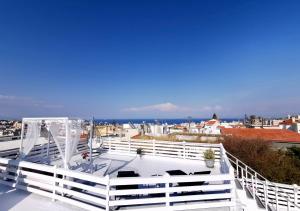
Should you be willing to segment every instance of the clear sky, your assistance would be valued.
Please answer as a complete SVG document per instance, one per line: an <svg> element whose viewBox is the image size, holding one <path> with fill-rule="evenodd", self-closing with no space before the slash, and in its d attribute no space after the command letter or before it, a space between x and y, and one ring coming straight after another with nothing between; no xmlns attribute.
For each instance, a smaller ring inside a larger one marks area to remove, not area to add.
<svg viewBox="0 0 300 211"><path fill-rule="evenodd" d="M179 118L189 116L201 118L209 117L214 111L221 117L242 117L245 113L269 116L276 116L300 113L300 1L244 1L216 0L125 1L39 1L7 1L0 1L0 117L47 116L69 116L107 118Z"/></svg>

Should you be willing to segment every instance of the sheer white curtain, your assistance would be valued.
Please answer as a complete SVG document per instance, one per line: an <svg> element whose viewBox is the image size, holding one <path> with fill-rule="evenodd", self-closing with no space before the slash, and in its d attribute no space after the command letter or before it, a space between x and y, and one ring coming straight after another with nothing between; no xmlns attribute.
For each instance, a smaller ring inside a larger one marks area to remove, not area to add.
<svg viewBox="0 0 300 211"><path fill-rule="evenodd" d="M77 146L80 139L80 135L82 131L80 122L75 121L69 121L68 126L68 130L69 130L66 142L66 145L65 160L68 165L70 161L77 149Z"/></svg>
<svg viewBox="0 0 300 211"><path fill-rule="evenodd" d="M78 143L80 139L80 135L82 131L81 126L76 120L68 120L60 123L56 122L54 122L50 123L50 125L49 129L56 144L61 155L64 164L64 168L68 168L71 159L76 151Z"/></svg>
<svg viewBox="0 0 300 211"><path fill-rule="evenodd" d="M65 144L66 140L65 127L63 123L57 122L50 122L49 129L50 132L52 136L60 154L63 161L65 164Z"/></svg>
<svg viewBox="0 0 300 211"><path fill-rule="evenodd" d="M22 129L23 138L22 139L22 146L20 149L20 158L24 158L27 154L28 155L38 141L40 137L41 129L42 125L47 127L49 132L53 139L57 147L64 165L64 168L68 168L70 161L77 149L77 146L80 139L80 135L82 131L82 120L77 119L59 118L24 118L22 123L27 125L27 127ZM45 156L42 153L41 156ZM44 144L48 142L42 143Z"/></svg>
<svg viewBox="0 0 300 211"><path fill-rule="evenodd" d="M41 128L41 124L39 122L35 121L33 122L31 122L27 123L27 129L26 134L23 134L22 145L21 149L20 150L20 157L23 158L28 155L34 146L40 135ZM24 122L23 124L25 124ZM23 130L22 132L24 132Z"/></svg>

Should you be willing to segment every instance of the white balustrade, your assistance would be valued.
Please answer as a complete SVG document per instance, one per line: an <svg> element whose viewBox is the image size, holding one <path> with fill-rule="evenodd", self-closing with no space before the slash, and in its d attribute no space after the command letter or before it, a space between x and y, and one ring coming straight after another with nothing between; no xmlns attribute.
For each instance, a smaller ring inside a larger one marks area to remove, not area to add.
<svg viewBox="0 0 300 211"><path fill-rule="evenodd" d="M226 152L230 162L235 166L236 171L236 175L235 175L237 179L240 183L243 189L247 188L254 198L257 197L264 205L267 211L269 206L276 210L280 210L284 209L289 210L300 210L300 204L298 199L300 198L300 190L299 186L295 185L291 185L276 183L271 182L251 168L234 156L228 152Z"/></svg>
<svg viewBox="0 0 300 211"><path fill-rule="evenodd" d="M142 148L144 153L149 155L202 160L204 151L211 148L214 150L223 170L221 174L213 175L199 175L171 176L167 174L163 176L131 178L110 178L109 176L101 177L90 174L63 169L51 166L24 161L20 161L4 158L0 158L0 183L45 196L55 200L59 200L79 207L88 210L109 210L114 209L120 206L134 206L142 204L150 208L155 204L159 210L166 210L173 209L180 210L215 207L229 207L233 208L235 205L234 193L235 195L234 171L227 157L226 152L221 144L201 144L158 141L135 140L130 141L123 139L119 139L114 140L110 138L105 140L103 146L111 152L126 153L136 153L136 149ZM115 187L124 185L137 185L135 189L126 188L120 190ZM192 186L188 183L205 181L205 185L200 185ZM132 195L137 196L132 199Z"/></svg>

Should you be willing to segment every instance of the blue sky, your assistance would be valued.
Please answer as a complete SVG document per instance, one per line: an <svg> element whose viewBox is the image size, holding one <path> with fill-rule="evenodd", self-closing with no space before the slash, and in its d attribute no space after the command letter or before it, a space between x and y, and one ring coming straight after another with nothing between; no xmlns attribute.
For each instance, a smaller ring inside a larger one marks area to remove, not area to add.
<svg viewBox="0 0 300 211"><path fill-rule="evenodd" d="M269 116L278 116L296 113L300 113L299 83L300 73L300 1L292 1L169 1L35 1L0 1L0 117L47 116L70 116L108 118L177 118L189 116L201 118L210 117L213 112L217 112L221 117L242 117L245 113Z"/></svg>

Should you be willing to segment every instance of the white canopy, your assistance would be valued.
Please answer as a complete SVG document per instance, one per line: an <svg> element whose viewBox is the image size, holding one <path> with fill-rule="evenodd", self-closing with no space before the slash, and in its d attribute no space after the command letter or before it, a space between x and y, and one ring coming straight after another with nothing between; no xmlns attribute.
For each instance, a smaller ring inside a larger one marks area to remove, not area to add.
<svg viewBox="0 0 300 211"><path fill-rule="evenodd" d="M76 150L82 131L82 124L83 120L79 119L72 119L65 117L60 117L56 118L23 118L22 123L21 143L20 150L20 158L23 159L26 157L37 143L40 142L40 138L43 136L42 131L46 130L48 137L52 137L57 147L62 159L64 164L64 168L68 168L71 159L73 155Z"/></svg>

